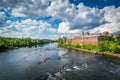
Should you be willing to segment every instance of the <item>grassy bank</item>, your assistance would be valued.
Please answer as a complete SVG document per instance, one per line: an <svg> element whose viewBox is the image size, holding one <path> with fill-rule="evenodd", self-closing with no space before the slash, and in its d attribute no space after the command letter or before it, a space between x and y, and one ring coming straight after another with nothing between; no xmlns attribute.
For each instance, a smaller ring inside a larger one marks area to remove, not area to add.
<svg viewBox="0 0 120 80"><path fill-rule="evenodd" d="M71 49L80 50L80 51L94 54L99 54L105 56L116 57L120 58L120 53L114 53L106 51L107 52L101 52L95 49L90 50L86 49L82 49L82 48L75 47L76 45L72 45L64 44L66 45L62 45L60 46L65 47ZM77 46L78 46L79 45L77 45Z"/></svg>

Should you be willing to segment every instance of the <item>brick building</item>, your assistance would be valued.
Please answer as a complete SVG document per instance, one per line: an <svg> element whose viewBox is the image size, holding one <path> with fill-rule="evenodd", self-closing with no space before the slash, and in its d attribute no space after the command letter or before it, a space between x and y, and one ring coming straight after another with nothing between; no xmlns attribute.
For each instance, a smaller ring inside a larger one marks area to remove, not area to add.
<svg viewBox="0 0 120 80"><path fill-rule="evenodd" d="M87 35L77 36L76 36L73 38L67 38L66 40L66 44L70 43L71 44L95 44L93 45L98 44L98 42L103 40L104 36L107 36L108 34L108 32L104 32L101 34L89 34L87 31Z"/></svg>

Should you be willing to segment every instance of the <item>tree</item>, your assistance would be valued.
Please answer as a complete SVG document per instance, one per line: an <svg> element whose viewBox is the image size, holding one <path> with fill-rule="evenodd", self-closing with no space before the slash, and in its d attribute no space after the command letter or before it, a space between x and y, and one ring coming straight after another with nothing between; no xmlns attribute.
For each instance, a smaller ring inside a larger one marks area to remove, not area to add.
<svg viewBox="0 0 120 80"><path fill-rule="evenodd" d="M106 40L108 41L102 41L98 43L98 51L102 51L101 52L105 51L109 51L109 48L108 48L110 41Z"/></svg>
<svg viewBox="0 0 120 80"><path fill-rule="evenodd" d="M63 40L64 39L60 38L58 40L58 45L63 45Z"/></svg>
<svg viewBox="0 0 120 80"><path fill-rule="evenodd" d="M98 51L104 52L105 51L111 52L114 53L119 53L120 51L120 49L119 49L117 44L115 42L111 41L102 41L98 43Z"/></svg>
<svg viewBox="0 0 120 80"><path fill-rule="evenodd" d="M118 36L116 37L117 41L117 44L120 45L120 36Z"/></svg>
<svg viewBox="0 0 120 80"><path fill-rule="evenodd" d="M115 53L117 53L119 49L118 48L117 44L113 42L110 42L110 45L108 47L110 52Z"/></svg>
<svg viewBox="0 0 120 80"><path fill-rule="evenodd" d="M51 40L42 40L27 38L10 38L0 37L0 49L8 49L16 47L29 47L41 44L43 44L51 42Z"/></svg>
<svg viewBox="0 0 120 80"><path fill-rule="evenodd" d="M104 36L104 41L114 41L114 38L111 36Z"/></svg>

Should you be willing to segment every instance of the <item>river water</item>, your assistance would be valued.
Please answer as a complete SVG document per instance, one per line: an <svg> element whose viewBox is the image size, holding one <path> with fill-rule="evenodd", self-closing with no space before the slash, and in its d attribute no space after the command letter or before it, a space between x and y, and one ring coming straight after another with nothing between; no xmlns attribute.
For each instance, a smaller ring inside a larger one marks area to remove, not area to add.
<svg viewBox="0 0 120 80"><path fill-rule="evenodd" d="M120 80L120 59L112 58L107 57L96 54L92 54L80 52L80 51L63 48L57 46L57 43L51 43L40 47L26 48L22 48L4 51L2 52L0 52L0 80Z"/></svg>

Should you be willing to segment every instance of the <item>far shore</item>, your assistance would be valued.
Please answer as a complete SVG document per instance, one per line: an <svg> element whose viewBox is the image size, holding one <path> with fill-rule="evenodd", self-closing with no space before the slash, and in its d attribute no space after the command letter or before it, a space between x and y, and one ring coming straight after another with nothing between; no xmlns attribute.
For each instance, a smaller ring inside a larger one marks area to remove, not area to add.
<svg viewBox="0 0 120 80"><path fill-rule="evenodd" d="M120 58L120 54L116 54L108 52L102 52L94 51L90 51L85 49L75 48L66 46L62 46L70 49L73 49L78 50L83 52L95 54L99 54L105 56L113 57Z"/></svg>

